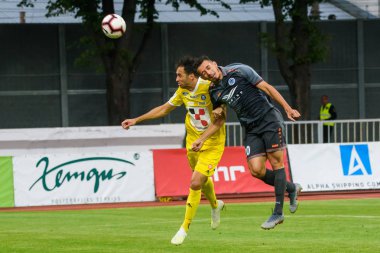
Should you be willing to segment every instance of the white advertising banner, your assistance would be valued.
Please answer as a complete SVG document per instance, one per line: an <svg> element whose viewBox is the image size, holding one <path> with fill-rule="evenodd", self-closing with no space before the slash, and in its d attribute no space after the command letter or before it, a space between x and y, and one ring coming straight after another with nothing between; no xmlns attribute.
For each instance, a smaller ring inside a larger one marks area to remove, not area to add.
<svg viewBox="0 0 380 253"><path fill-rule="evenodd" d="M15 156L13 159L14 179L15 197L15 206L65 205L70 204L101 203L143 201L151 201L155 200L155 195L153 169L153 157L152 152L146 152L104 153L68 154L33 155Z"/></svg>
<svg viewBox="0 0 380 253"><path fill-rule="evenodd" d="M294 145L288 145L289 156L292 174L294 182L300 183L305 191L331 191L348 190L371 189L380 189L380 142L374 142L372 143L338 144L316 144Z"/></svg>

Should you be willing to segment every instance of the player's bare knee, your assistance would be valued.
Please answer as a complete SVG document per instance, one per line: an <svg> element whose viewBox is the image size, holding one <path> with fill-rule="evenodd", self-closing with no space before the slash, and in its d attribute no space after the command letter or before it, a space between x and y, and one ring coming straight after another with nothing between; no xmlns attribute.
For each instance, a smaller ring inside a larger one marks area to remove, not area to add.
<svg viewBox="0 0 380 253"><path fill-rule="evenodd" d="M277 169L285 167L284 166L283 157L283 153L278 151L277 152L269 154L268 155L268 159L273 169Z"/></svg>
<svg viewBox="0 0 380 253"><path fill-rule="evenodd" d="M263 176L263 166L260 164L253 163L249 163L249 169L252 176L256 178L262 178Z"/></svg>
<svg viewBox="0 0 380 253"><path fill-rule="evenodd" d="M272 158L273 159L269 159L269 161L273 168L274 167L275 167L281 164L283 162L281 160Z"/></svg>
<svg viewBox="0 0 380 253"><path fill-rule="evenodd" d="M260 178L261 177L261 173L257 171L251 170L250 171L251 175L256 178Z"/></svg>
<svg viewBox="0 0 380 253"><path fill-rule="evenodd" d="M269 159L269 161L273 169L277 169L285 167L284 166L284 164L282 159L278 159L272 158L273 159Z"/></svg>
<svg viewBox="0 0 380 253"><path fill-rule="evenodd" d="M260 178L264 177L265 173L265 166L266 156L257 156L250 159L249 159L248 163L251 175L256 178Z"/></svg>
<svg viewBox="0 0 380 253"><path fill-rule="evenodd" d="M191 189L194 190L200 190L202 188L202 184L201 180L192 180L190 186Z"/></svg>

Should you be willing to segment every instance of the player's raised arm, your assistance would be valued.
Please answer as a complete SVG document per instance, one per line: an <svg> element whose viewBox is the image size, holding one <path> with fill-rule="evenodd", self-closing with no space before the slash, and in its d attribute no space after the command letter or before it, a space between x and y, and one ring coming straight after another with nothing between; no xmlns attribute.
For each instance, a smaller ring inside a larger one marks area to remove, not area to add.
<svg viewBox="0 0 380 253"><path fill-rule="evenodd" d="M296 110L290 107L290 106L278 91L271 85L264 81L261 81L260 83L255 86L267 94L283 107L286 113L288 118L293 121L294 121L301 116L299 112Z"/></svg>
<svg viewBox="0 0 380 253"><path fill-rule="evenodd" d="M213 135L224 125L226 117L226 109L224 105L223 107L219 107L214 110L213 112L214 114L214 111L218 111L219 117L215 118L214 122L212 122L209 126L196 141L193 142L192 146L192 150L196 152L198 152L202 147L204 143L207 139ZM220 114L219 111L223 111Z"/></svg>
<svg viewBox="0 0 380 253"><path fill-rule="evenodd" d="M175 109L175 108L177 108L168 102L160 106L154 108L148 112L138 117L131 119L125 119L121 124L123 128L127 130L131 126L135 125L143 121L148 120L160 118L165 116Z"/></svg>

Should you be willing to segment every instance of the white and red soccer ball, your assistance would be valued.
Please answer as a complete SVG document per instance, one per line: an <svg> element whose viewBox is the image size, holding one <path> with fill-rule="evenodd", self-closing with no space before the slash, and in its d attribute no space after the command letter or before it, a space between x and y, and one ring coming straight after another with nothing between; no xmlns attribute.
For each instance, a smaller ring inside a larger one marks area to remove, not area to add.
<svg viewBox="0 0 380 253"><path fill-rule="evenodd" d="M103 18L102 23L102 29L105 35L110 38L115 39L119 38L125 33L126 29L126 24L123 18L120 16L116 14L108 14Z"/></svg>

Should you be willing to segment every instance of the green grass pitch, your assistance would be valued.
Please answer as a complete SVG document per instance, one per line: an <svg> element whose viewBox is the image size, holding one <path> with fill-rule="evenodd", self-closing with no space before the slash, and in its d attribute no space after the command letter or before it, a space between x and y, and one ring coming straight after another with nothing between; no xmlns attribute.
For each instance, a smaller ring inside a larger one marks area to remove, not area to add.
<svg viewBox="0 0 380 253"><path fill-rule="evenodd" d="M201 205L198 210L197 216L191 227L190 232L183 245L179 246L170 245L170 240L180 226L184 213L184 206L133 208L93 210L34 212L0 212L0 253L29 252L108 252L112 253L123 252L184 252L188 253L231 252L290 252L294 253L305 252L309 253L314 252L380 252L380 199L357 199L351 200L302 201L298 212L292 215L286 210L286 216L284 224L277 226L274 230L266 231L260 229L261 223L270 215L272 203L227 204L227 210L222 213L222 222L220 227L214 231L210 229L210 209L208 205Z"/></svg>

